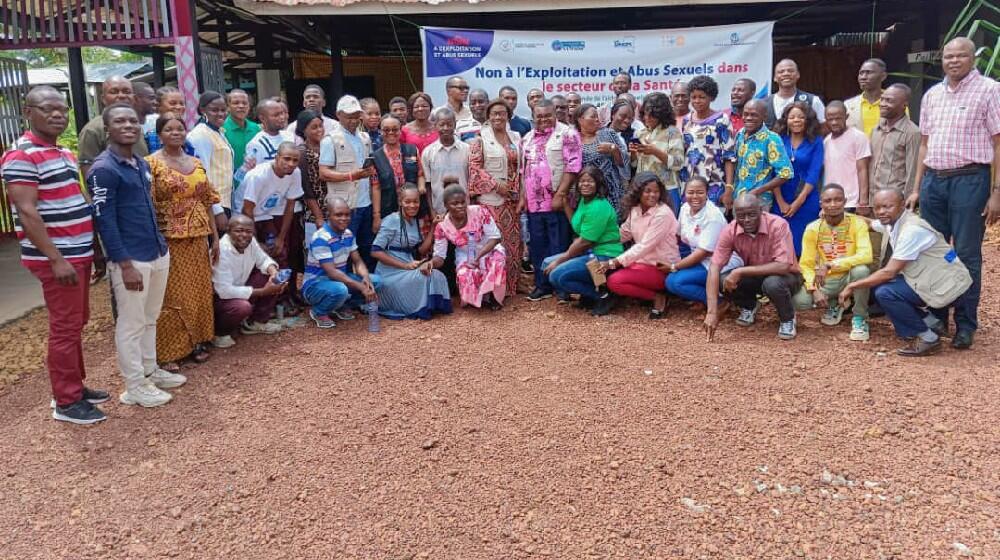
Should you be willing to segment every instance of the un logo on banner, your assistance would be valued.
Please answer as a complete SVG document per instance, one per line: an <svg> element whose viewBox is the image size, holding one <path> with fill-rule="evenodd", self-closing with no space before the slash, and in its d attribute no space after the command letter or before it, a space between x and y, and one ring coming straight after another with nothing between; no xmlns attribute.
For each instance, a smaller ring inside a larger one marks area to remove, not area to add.
<svg viewBox="0 0 1000 560"><path fill-rule="evenodd" d="M730 40L731 44L738 44L740 40L740 37L738 33L734 32L730 34Z"/></svg>

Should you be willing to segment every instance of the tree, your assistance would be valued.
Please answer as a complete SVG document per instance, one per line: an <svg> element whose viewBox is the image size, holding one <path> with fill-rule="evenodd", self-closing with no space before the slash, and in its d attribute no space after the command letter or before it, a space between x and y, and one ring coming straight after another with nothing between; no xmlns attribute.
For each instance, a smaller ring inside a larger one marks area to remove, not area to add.
<svg viewBox="0 0 1000 560"><path fill-rule="evenodd" d="M40 48L38 49L18 50L10 51L15 58L25 61L30 68L44 68L56 66L64 66L68 64L68 56L67 49L57 48ZM144 62L145 57L131 52L102 47L82 47L83 63L92 64L126 62Z"/></svg>

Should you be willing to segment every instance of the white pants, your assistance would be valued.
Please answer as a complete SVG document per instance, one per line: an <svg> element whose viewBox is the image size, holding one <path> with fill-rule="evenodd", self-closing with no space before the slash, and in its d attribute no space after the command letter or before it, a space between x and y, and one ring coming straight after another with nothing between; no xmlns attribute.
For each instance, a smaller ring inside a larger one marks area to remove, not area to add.
<svg viewBox="0 0 1000 560"><path fill-rule="evenodd" d="M118 365L127 389L140 384L148 374L152 373L157 368L156 345L156 327L164 296L168 277L170 259L168 254L150 262L132 261L132 265L142 276L143 289L138 291L127 290L123 282L121 267L114 263L109 263L109 270L112 287L115 297L118 315L115 330L115 337Z"/></svg>

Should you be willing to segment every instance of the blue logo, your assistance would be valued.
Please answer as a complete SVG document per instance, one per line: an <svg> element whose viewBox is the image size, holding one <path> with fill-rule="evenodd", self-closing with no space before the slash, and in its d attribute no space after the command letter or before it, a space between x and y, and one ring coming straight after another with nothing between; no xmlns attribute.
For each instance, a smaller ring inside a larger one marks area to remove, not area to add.
<svg viewBox="0 0 1000 560"><path fill-rule="evenodd" d="M623 49L634 54L635 50L635 38L632 36L627 36L620 39L615 40L613 46L617 49Z"/></svg>
<svg viewBox="0 0 1000 560"><path fill-rule="evenodd" d="M740 37L738 33L734 32L730 34L730 42L733 44L739 44L740 41Z"/></svg>
<svg viewBox="0 0 1000 560"><path fill-rule="evenodd" d="M554 40L551 45L553 51L559 52L560 51L567 51L571 50L576 51L583 51L585 48L585 41L564 41Z"/></svg>

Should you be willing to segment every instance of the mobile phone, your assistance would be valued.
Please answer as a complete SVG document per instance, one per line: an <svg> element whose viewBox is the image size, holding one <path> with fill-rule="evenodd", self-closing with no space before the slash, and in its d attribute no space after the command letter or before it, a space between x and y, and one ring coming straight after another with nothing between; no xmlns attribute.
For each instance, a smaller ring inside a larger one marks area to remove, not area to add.
<svg viewBox="0 0 1000 560"><path fill-rule="evenodd" d="M363 168L370 168L375 166L375 161L373 156L369 156L364 160L363 164Z"/></svg>
<svg viewBox="0 0 1000 560"><path fill-rule="evenodd" d="M634 138L629 139L628 143L631 144L641 144L641 142L638 138L632 137Z"/></svg>

